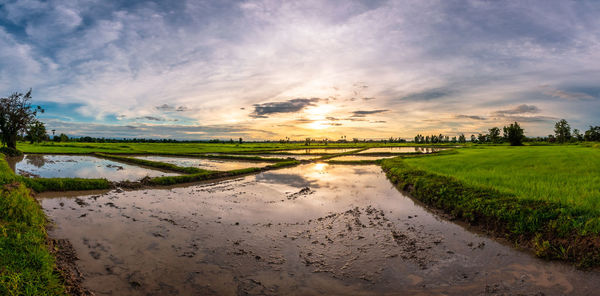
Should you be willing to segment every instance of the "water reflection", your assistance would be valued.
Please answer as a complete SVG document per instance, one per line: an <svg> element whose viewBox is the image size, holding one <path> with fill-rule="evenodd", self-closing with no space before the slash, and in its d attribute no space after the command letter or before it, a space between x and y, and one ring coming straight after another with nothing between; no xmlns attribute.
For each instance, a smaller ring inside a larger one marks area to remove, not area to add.
<svg viewBox="0 0 600 296"><path fill-rule="evenodd" d="M51 155L29 154L19 158L13 158L7 159L12 169L18 174L30 177L55 178L105 178L111 181L138 180L144 177L170 176L179 175L176 173L166 172L117 162L92 156L72 155Z"/></svg>
<svg viewBox="0 0 600 296"><path fill-rule="evenodd" d="M78 266L86 276L84 283L98 295L395 295L467 295L500 294L513 295L538 293L553 294L592 295L600 288L600 276L596 273L586 273L564 265L543 261L468 231L457 225L443 220L422 208L396 190L377 165L357 167L313 163L220 182L176 188L118 192L69 198L41 199L43 208L56 225L51 234L57 238L67 238L72 242L79 258Z"/></svg>
<svg viewBox="0 0 600 296"><path fill-rule="evenodd" d="M247 161L230 160L187 157L171 156L135 156L135 158L153 161L168 163L183 167L196 167L209 170L224 171L254 167L263 167L272 164L267 162Z"/></svg>
<svg viewBox="0 0 600 296"><path fill-rule="evenodd" d="M425 147L378 147L376 148L370 148L366 150L360 152L357 154L376 153L431 153L446 149L445 148Z"/></svg>

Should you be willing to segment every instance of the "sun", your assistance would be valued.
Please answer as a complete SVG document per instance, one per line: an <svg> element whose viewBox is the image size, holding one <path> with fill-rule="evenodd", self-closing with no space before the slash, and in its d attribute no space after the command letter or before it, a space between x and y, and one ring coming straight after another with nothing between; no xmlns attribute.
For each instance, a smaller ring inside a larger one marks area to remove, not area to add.
<svg viewBox="0 0 600 296"><path fill-rule="evenodd" d="M304 113L305 112L306 113L308 118L312 120L322 120L326 118L335 108L333 105L328 104L324 104L322 105L315 106L305 109Z"/></svg>

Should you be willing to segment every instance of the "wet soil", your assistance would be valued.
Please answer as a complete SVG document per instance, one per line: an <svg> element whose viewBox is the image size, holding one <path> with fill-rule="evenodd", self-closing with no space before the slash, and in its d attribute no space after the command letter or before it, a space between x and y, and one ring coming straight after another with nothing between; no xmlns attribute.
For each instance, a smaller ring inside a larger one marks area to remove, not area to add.
<svg viewBox="0 0 600 296"><path fill-rule="evenodd" d="M317 163L303 165L215 183L174 188L131 191L115 190L103 193L73 197L38 196L46 213L56 224L50 236L69 240L77 253L79 269L84 276L83 285L98 295L319 295L324 294L341 295L417 295L434 294L457 295L593 295L600 287L600 272L582 271L568 265L544 261L469 231L458 225L439 218L397 191L377 166L348 166Z"/></svg>
<svg viewBox="0 0 600 296"><path fill-rule="evenodd" d="M63 155L41 154L27 154L21 157L15 157L7 158L10 167L18 174L29 177L56 178L105 178L110 181L122 181L126 180L135 181L147 176L151 177L180 175L175 173L141 167L87 155Z"/></svg>

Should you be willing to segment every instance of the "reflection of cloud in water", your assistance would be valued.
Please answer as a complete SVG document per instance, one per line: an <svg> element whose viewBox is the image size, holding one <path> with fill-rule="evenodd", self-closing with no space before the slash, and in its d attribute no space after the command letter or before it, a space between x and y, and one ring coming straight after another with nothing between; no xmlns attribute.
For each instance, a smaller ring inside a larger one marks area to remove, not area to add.
<svg viewBox="0 0 600 296"><path fill-rule="evenodd" d="M283 184L292 186L300 188L303 187L307 187L318 188L319 186L316 180L311 180L307 179L302 176L295 174L285 174L279 173L265 172L256 176L256 181L263 182L273 184Z"/></svg>
<svg viewBox="0 0 600 296"><path fill-rule="evenodd" d="M353 168L353 170L354 174L358 175L373 174L373 170L371 168L371 170L363 168Z"/></svg>

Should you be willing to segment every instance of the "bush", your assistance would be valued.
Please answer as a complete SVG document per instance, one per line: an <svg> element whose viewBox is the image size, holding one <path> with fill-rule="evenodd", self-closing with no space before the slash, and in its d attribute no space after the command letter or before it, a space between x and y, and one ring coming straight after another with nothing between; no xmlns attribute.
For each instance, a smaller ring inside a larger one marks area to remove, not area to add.
<svg viewBox="0 0 600 296"><path fill-rule="evenodd" d="M5 155L10 157L19 156L23 155L24 154L20 151L16 149L7 147L4 147L0 148L0 153L6 154Z"/></svg>

